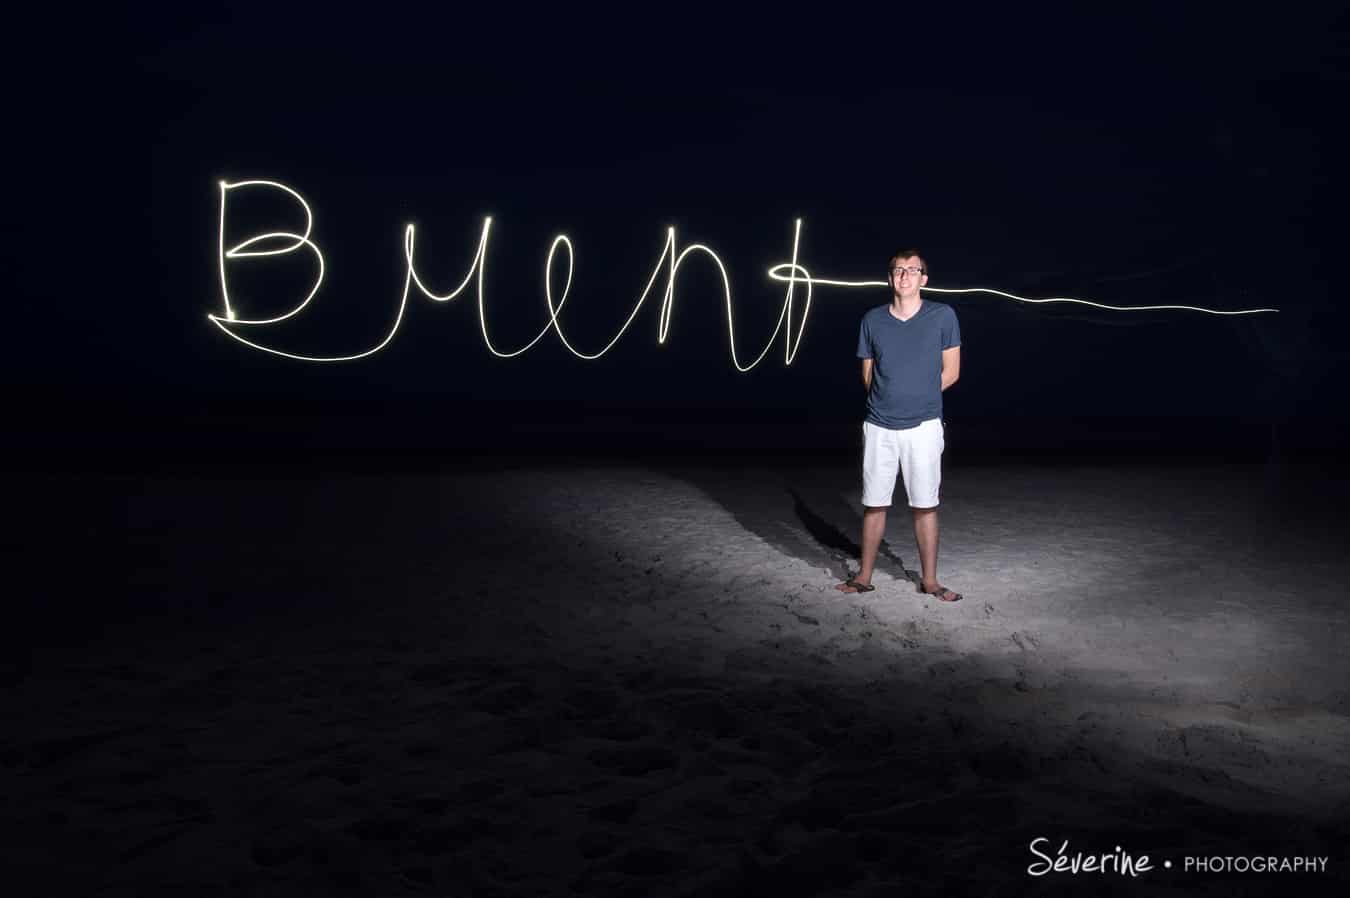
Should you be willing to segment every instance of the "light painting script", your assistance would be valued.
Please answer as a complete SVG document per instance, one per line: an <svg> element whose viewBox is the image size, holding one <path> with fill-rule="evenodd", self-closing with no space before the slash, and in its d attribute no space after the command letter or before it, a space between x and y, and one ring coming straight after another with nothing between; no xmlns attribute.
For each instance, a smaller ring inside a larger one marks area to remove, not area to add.
<svg viewBox="0 0 1350 898"><path fill-rule="evenodd" d="M680 268L692 254L705 254L717 267L722 280L730 354L734 367L746 373L763 361L781 331L784 338L785 366L793 362L805 331L814 287L871 288L888 287L887 281L848 281L813 277L799 261L802 221L795 220L790 261L769 268L768 279L786 284L785 297L775 326L755 360L743 364L737 352L731 287L724 264L713 248L695 243L680 250L673 226L667 230L665 243L646 284L628 316L609 342L593 353L580 350L566 337L560 316L572 286L574 252L571 240L561 233L551 243L544 269L544 297L549 316L539 333L519 348L504 351L492 342L487 321L485 284L491 217L484 218L476 251L462 280L454 289L440 295L427 287L415 267L416 227L409 222L404 230L405 277L398 306L387 332L377 343L356 353L322 356L291 353L241 335L298 316L316 298L325 273L323 252L311 238L314 221L310 206L297 191L279 181L249 180L234 182L220 181L218 260L224 315L207 314L209 319L232 339L259 351L303 362L349 362L374 355L390 344L401 325L413 286L430 301L449 302L475 282L479 325L485 346L497 357L512 358L528 351L552 330L566 349L582 360L599 359L615 345L633 323L663 273L664 285L657 335L658 344L666 343ZM267 318L242 318L231 303L227 262L284 255L303 250L313 254L316 269L313 282L303 301L285 313ZM227 206L230 192L248 188L280 190L293 197L305 213L304 232L272 231L251 236L227 249L225 245ZM1272 308L1223 311L1184 305L1115 306L1066 297L1031 299L990 288L922 288L925 293L982 293L1028 304L1071 303L1113 312L1152 311L1184 311L1215 315L1242 315L1277 312ZM554 267L560 252L566 256L566 276L558 297L554 295ZM794 306L799 288L804 292L794 334Z"/></svg>

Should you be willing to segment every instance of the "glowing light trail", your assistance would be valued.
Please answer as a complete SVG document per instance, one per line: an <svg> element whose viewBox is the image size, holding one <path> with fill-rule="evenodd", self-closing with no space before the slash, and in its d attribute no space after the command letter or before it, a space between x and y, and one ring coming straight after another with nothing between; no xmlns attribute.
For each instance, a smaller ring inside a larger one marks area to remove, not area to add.
<svg viewBox="0 0 1350 898"><path fill-rule="evenodd" d="M1274 308L1263 308L1239 310L1215 310L1201 307L1177 305L1116 306L1080 299L1061 297L1034 299L1019 296L992 288L937 288L924 286L921 291L952 294L973 293L987 293L1030 304L1067 303L1079 304L1108 311L1142 311L1165 310L1191 311L1213 315L1226 316L1279 312ZM820 279L810 279L810 284L847 287L889 287L887 281L847 281ZM768 275L771 279L780 281L789 279L776 272L789 266L781 264L770 269Z"/></svg>
<svg viewBox="0 0 1350 898"><path fill-rule="evenodd" d="M1190 311L1219 316L1229 316L1279 312L1274 308L1263 308L1239 310L1215 310L1201 307L1178 305L1115 306L1086 300L1062 297L1036 299L1023 297L990 288L925 288L924 290L942 293L986 293L1004 297L1020 302L1032 304L1067 303L1079 304L1103 310L1123 312L1165 310Z"/></svg>
<svg viewBox="0 0 1350 898"><path fill-rule="evenodd" d="M283 183L267 180L219 181L221 203L218 240L218 264L225 315L208 314L208 319L232 338L252 348L289 359L313 362L352 361L370 356L387 346L401 326L412 286L434 302L449 302L475 282L479 325L485 346L498 358L511 358L528 351L552 329L568 352L586 361L600 358L614 346L636 319L664 268L666 277L658 324L658 344L665 344L673 311L678 271L690 254L701 253L711 258L721 276L731 359L738 371L748 372L763 361L781 331L784 336L785 364L790 366L801 346L815 285L852 288L889 286L886 281L850 281L815 278L799 262L802 220L795 221L791 260L768 269L769 279L788 284L776 325L755 360L743 365L737 352L731 289L726 267L714 250L703 244L693 244L680 251L674 227L668 229L665 243L648 280L629 315L611 339L596 352L581 351L564 334L560 316L572 286L574 252L571 240L564 235L557 236L550 247L544 271L544 295L549 317L541 330L521 347L508 351L497 348L491 338L487 321L485 283L491 216L484 219L477 247L464 278L453 290L440 295L427 286L415 268L416 228L409 223L404 230L405 277L393 323L381 340L363 351L344 355L318 356L291 353L247 339L231 329L274 324L292 318L308 306L317 294L325 273L324 255L312 239L313 213L301 194ZM290 254L303 247L313 253L317 267L314 281L302 302L285 313L266 318L239 318L230 297L226 261ZM292 196L305 211L304 233L269 230L225 249L226 211L230 191L256 187L275 188ZM986 293L1025 303L1073 303L1110 311L1184 310L1216 315L1242 315L1279 311L1275 309L1216 310L1184 305L1116 306L1065 297L1030 299L990 288L924 288L929 293ZM556 302L553 287L555 262L560 247L566 251L566 278ZM793 305L798 285L806 288L795 337L793 333Z"/></svg>

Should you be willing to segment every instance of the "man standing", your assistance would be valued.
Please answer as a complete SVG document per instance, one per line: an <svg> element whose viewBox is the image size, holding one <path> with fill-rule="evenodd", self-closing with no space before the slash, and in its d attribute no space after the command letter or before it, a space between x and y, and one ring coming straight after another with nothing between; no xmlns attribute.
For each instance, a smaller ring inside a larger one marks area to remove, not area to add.
<svg viewBox="0 0 1350 898"><path fill-rule="evenodd" d="M918 250L906 248L896 252L889 263L888 278L893 294L890 303L870 309L862 319L857 355L862 361L862 378L867 392L863 468L863 517L860 571L835 588L850 593L873 591L871 580L899 470L912 513L921 567L919 591L953 603L963 596L941 585L937 579L939 490L944 442L941 394L959 378L961 333L954 310L948 305L922 299L920 289L928 283L928 269Z"/></svg>

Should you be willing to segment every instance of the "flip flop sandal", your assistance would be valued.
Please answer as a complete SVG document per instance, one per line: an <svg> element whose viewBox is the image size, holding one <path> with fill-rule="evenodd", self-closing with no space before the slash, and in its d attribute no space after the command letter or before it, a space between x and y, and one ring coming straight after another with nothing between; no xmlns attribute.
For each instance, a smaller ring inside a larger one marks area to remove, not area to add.
<svg viewBox="0 0 1350 898"><path fill-rule="evenodd" d="M922 584L917 584L917 591L924 594L933 596L944 602L955 602L963 600L963 596L939 584L934 591L926 590L923 588ZM946 597L951 595L951 599Z"/></svg>
<svg viewBox="0 0 1350 898"><path fill-rule="evenodd" d="M851 587L858 593L863 593L872 591L876 588L874 584L863 584L858 582L852 578L848 578L843 585Z"/></svg>

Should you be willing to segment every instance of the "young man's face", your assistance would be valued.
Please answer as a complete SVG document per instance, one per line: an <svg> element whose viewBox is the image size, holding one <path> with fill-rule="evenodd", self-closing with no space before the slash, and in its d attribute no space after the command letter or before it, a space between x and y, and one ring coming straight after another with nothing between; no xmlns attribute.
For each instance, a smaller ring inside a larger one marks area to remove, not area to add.
<svg viewBox="0 0 1350 898"><path fill-rule="evenodd" d="M919 272L925 266L918 256L899 258L892 260L890 270L890 281L894 294L903 299L918 297L921 286L927 285L927 274Z"/></svg>

